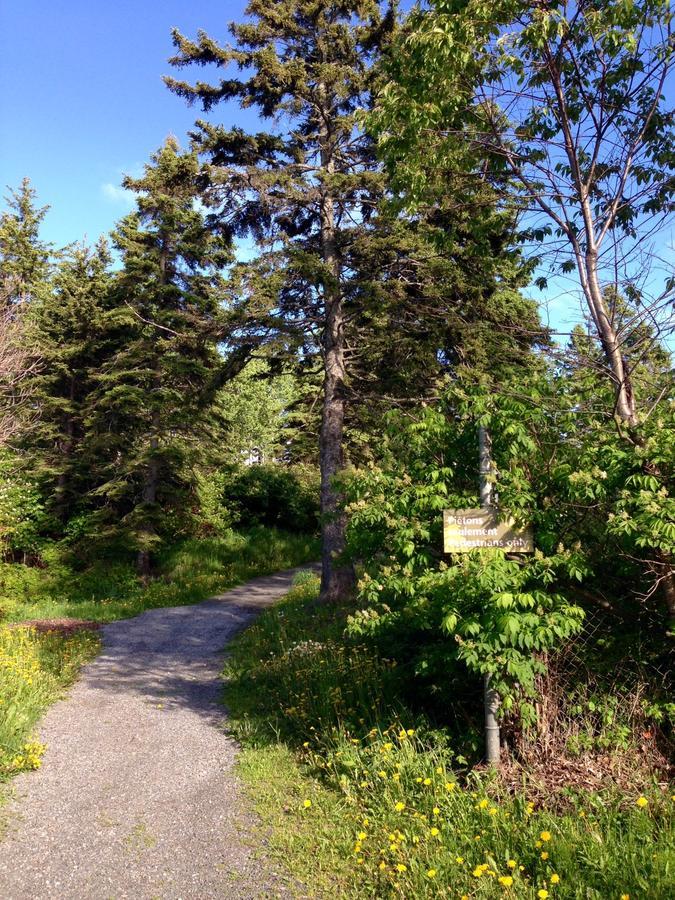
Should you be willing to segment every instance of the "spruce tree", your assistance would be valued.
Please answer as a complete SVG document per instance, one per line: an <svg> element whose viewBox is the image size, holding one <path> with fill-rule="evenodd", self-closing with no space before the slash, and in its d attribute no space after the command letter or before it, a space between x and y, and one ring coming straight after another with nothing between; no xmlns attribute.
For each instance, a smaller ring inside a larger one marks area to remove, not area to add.
<svg viewBox="0 0 675 900"><path fill-rule="evenodd" d="M36 206L36 191L32 188L28 178L24 178L18 190L11 190L5 199L7 208L0 216L0 296L4 303L12 304L33 299L44 292L50 271L51 246L40 239L40 227L49 208Z"/></svg>
<svg viewBox="0 0 675 900"><path fill-rule="evenodd" d="M222 46L202 31L194 42L174 30L175 66L195 64L240 69L241 78L227 76L215 85L166 79L170 88L189 102L199 101L206 112L221 101L237 100L243 108L255 107L263 119L274 119L277 130L254 134L201 121L195 136L197 147L209 157L212 201L221 203L221 215L235 234L253 236L270 251L282 251L284 280L272 302L288 321L319 332L323 371L323 404L320 442L322 530L323 544L322 599L334 600L352 585L352 570L334 561L344 546L344 519L334 478L343 470L346 389L349 376L346 355L347 301L357 275L347 264L348 247L361 239L383 186L369 139L357 126L356 111L369 104L376 71L374 64L396 23L392 4L371 0L251 0L246 11L249 21L229 26L235 46Z"/></svg>
<svg viewBox="0 0 675 900"><path fill-rule="evenodd" d="M39 359L39 365L30 380L31 398L38 411L36 421L23 442L33 472L41 483L49 512L62 524L84 508L82 500L92 486L91 476L92 462L84 452L85 424L94 384L94 373L104 357L104 321L110 278L110 256L107 243L102 239L94 250L82 245L75 245L64 252L55 270L51 290L32 302L27 335Z"/></svg>
<svg viewBox="0 0 675 900"><path fill-rule="evenodd" d="M208 221L199 199L200 166L194 153L182 153L171 137L153 157L140 178L125 177L124 187L137 193L137 210L122 220L113 235L113 243L121 255L122 267L112 288L108 321L112 352L98 373L96 395L89 419L91 452L102 460L101 483L97 492L115 514L109 519L110 535L121 530L136 551L139 574L147 576L151 571L152 553L166 531L169 515L178 511L186 489L186 468L199 435L201 419L222 380L223 362L217 346L223 332L222 301L224 293L223 269L231 260L230 242L215 222Z"/></svg>

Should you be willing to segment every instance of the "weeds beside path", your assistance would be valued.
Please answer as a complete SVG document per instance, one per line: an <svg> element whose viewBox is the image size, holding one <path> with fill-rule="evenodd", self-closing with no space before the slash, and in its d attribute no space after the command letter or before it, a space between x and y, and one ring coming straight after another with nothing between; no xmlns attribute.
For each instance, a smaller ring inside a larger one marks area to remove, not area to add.
<svg viewBox="0 0 675 900"><path fill-rule="evenodd" d="M106 896L194 900L214 897L253 898L265 893L284 895L284 888L255 856L261 844L258 831L240 801L238 785L232 771L237 746L223 733L220 676L223 646L260 610L290 589L293 571L257 579L218 598L192 606L149 610L135 618L106 625L102 630L104 650L86 669L66 700L51 708L43 722L39 739L50 745L40 772L21 775L12 783L16 797L8 806L10 826L0 846L0 895L6 900L74 900Z"/></svg>
<svg viewBox="0 0 675 900"><path fill-rule="evenodd" d="M599 790L567 789L544 796L524 777L520 790L480 769L471 769L454 748L450 732L432 728L424 716L405 708L399 667L344 633L345 610L315 605L318 582L305 578L282 603L267 611L233 643L227 665L227 699L234 735L244 744L239 768L261 817L270 830L270 848L299 879L320 897L482 900L664 900L673 896L675 865L675 796L649 779L640 782L640 768L630 792L609 784Z"/></svg>

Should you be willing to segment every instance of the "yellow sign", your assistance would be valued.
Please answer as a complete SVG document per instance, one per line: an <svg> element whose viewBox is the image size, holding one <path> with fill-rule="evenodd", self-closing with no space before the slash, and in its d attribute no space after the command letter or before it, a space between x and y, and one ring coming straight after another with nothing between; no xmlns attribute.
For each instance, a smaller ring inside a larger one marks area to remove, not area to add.
<svg viewBox="0 0 675 900"><path fill-rule="evenodd" d="M498 521L498 510L491 508L476 508L474 509L461 509L445 510L443 515L444 523L444 552L449 553L465 553L477 548L496 548L513 553L534 553L534 542L532 528L518 529L512 520Z"/></svg>

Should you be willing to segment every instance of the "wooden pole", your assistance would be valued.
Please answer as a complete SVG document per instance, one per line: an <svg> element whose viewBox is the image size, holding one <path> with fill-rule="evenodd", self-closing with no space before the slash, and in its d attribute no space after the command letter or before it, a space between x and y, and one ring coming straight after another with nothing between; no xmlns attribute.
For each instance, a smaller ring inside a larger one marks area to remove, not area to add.
<svg viewBox="0 0 675 900"><path fill-rule="evenodd" d="M497 691L492 688L490 674L485 674L484 679L485 744L485 754L488 764L495 767L499 767L500 757L500 729L498 721L499 696ZM494 488L491 480L492 468L492 447L490 431L481 425L478 432L479 442L480 503L480 505L489 508L494 505Z"/></svg>

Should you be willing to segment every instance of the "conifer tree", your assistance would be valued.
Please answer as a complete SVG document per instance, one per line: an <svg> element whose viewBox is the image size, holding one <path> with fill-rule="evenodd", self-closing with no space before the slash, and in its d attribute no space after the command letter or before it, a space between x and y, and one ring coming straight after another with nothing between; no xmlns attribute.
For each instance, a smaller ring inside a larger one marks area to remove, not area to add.
<svg viewBox="0 0 675 900"><path fill-rule="evenodd" d="M101 362L105 345L104 318L110 281L110 253L106 242L102 239L94 249L78 244L65 251L55 270L51 290L32 302L28 336L41 362L31 380L32 401L40 412L24 443L34 473L41 483L49 510L61 524L82 508L81 499L91 486L91 461L84 452L85 424L94 383L93 373Z"/></svg>
<svg viewBox="0 0 675 900"><path fill-rule="evenodd" d="M115 512L113 531L118 529L118 519L136 551L140 575L150 574L153 548L160 542L168 511L176 511L185 486L185 469L190 457L190 448L199 433L200 417L219 387L224 363L216 345L222 336L223 267L231 261L230 244L215 222L208 222L198 199L199 164L195 153L181 153L175 139L169 138L146 166L142 177L124 179L124 187L137 193L137 210L122 220L112 238L122 258L122 268L112 288L108 323L114 348L98 374L96 394L89 421L91 452L106 462L98 492Z"/></svg>
<svg viewBox="0 0 675 900"><path fill-rule="evenodd" d="M199 101L206 112L221 101L237 100L243 108L255 106L261 116L280 125L274 132L251 134L199 121L195 144L209 157L213 202L220 201L223 218L235 234L252 236L269 249L283 250L284 281L272 302L288 321L319 331L323 367L323 404L320 443L323 556L322 599L334 600L351 586L352 570L334 562L344 545L344 519L339 510L339 494L334 481L344 465L345 394L349 376L346 359L347 301L358 275L348 267L348 247L361 239L383 186L370 141L357 126L356 111L369 103L376 69L373 65L396 23L393 4L370 0L251 0L246 11L249 21L229 26L235 46L222 46L202 31L194 42L174 30L175 66L195 64L240 68L242 78L226 76L216 85L166 79L170 88L190 102Z"/></svg>
<svg viewBox="0 0 675 900"><path fill-rule="evenodd" d="M0 286L4 303L14 303L33 299L43 291L49 276L51 250L50 245L41 240L39 233L41 225L49 207L36 206L36 191L32 188L28 178L24 178L18 190L11 190L6 199L7 208L0 216Z"/></svg>

